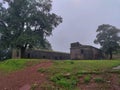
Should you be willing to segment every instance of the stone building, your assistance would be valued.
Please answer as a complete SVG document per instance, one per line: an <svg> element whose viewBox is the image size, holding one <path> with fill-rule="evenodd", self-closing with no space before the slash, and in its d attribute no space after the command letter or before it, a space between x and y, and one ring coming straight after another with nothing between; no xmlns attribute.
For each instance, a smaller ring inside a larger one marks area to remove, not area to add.
<svg viewBox="0 0 120 90"><path fill-rule="evenodd" d="M33 59L31 58L38 59L46 59L59 60L65 60L70 59L70 54L68 53L59 52L51 51L35 50L26 50L25 55L24 59L25 58L29 58Z"/></svg>
<svg viewBox="0 0 120 90"><path fill-rule="evenodd" d="M75 59L80 60L88 60L99 59L103 59L104 57L103 52L99 49L96 48L92 46L87 45L83 45L78 42L73 43L71 44L70 53L71 59L73 59L77 60Z"/></svg>
<svg viewBox="0 0 120 90"><path fill-rule="evenodd" d="M51 51L35 50L27 50L26 49L25 54L23 58L38 59L45 59L60 60L66 60L70 59L74 60L72 59L79 60L87 60L100 59L104 59L104 55L102 51L101 50L96 48L92 46L86 45L82 45L78 42L74 43L72 43L71 46L70 51L70 55L69 53L59 52ZM21 51L18 49L14 49L13 51L12 58L21 58Z"/></svg>

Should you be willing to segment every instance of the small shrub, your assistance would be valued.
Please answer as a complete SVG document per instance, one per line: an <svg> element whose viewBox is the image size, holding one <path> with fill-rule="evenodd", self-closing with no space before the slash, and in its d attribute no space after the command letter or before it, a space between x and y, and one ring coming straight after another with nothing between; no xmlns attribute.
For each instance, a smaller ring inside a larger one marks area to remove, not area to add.
<svg viewBox="0 0 120 90"><path fill-rule="evenodd" d="M53 82L61 87L65 88L69 90L74 87L75 87L75 86L77 83L77 79L73 76L71 76L68 78L61 74L57 74L52 77L51 78L51 79Z"/></svg>
<svg viewBox="0 0 120 90"><path fill-rule="evenodd" d="M81 74L77 74L77 77L80 78L84 75Z"/></svg>
<svg viewBox="0 0 120 90"><path fill-rule="evenodd" d="M83 76L84 75L79 72L78 71L75 75L79 78Z"/></svg>
<svg viewBox="0 0 120 90"><path fill-rule="evenodd" d="M34 84L32 85L30 90L35 90L37 88L38 84Z"/></svg>
<svg viewBox="0 0 120 90"><path fill-rule="evenodd" d="M88 75L84 78L84 83L89 83L91 79L91 77L92 76Z"/></svg>
<svg viewBox="0 0 120 90"><path fill-rule="evenodd" d="M61 74L57 74L51 77L51 81L56 82L62 78L63 78L63 75Z"/></svg>
<svg viewBox="0 0 120 90"><path fill-rule="evenodd" d="M103 78L99 77L97 78L96 78L93 80L97 83L103 83L105 80Z"/></svg>
<svg viewBox="0 0 120 90"><path fill-rule="evenodd" d="M66 78L62 78L55 83L59 84L61 86L66 87L70 87L71 83L70 85L71 81L70 83Z"/></svg>
<svg viewBox="0 0 120 90"><path fill-rule="evenodd" d="M42 68L41 67L38 71L42 73L46 72L46 69Z"/></svg>
<svg viewBox="0 0 120 90"><path fill-rule="evenodd" d="M73 60L72 62L71 60L70 64L74 64Z"/></svg>

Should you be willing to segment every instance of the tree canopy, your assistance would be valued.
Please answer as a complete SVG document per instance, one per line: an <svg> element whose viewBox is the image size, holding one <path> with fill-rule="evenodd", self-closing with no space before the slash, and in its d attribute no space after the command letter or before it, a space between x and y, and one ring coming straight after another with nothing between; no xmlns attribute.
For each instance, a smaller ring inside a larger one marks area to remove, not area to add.
<svg viewBox="0 0 120 90"><path fill-rule="evenodd" d="M113 51L116 51L120 46L120 29L119 29L114 26L107 24L102 24L104 25L100 25L97 30L96 32L98 33L94 42L96 44L100 44L102 49L105 53L110 55L110 59L112 59L112 55Z"/></svg>
<svg viewBox="0 0 120 90"><path fill-rule="evenodd" d="M24 52L26 48L38 48L51 49L51 46L49 42L46 38L47 37L48 37L53 34L52 33L53 29L59 25L62 21L62 18L54 13L51 12L52 6L52 1L50 0L4 0L4 2L4 3L1 3L0 4L0 45L4 47L5 48L15 48L19 47L22 51L22 53ZM3 4L5 3L8 4L8 7L4 7L6 6Z"/></svg>

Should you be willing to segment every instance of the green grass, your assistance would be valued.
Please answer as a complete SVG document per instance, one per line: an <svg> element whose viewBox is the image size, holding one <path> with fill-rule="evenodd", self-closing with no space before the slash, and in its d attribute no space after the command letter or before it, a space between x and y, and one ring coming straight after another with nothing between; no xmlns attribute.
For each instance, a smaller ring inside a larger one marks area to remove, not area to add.
<svg viewBox="0 0 120 90"><path fill-rule="evenodd" d="M78 61L74 60L76 61L72 60L74 61L69 60L67 61L54 61L53 67L52 65L49 69L49 72L50 70L53 74L58 72L59 73L68 73L69 72L75 74L76 73L80 73L78 74L82 73L82 74L86 73L90 74L88 73L97 73L106 71L112 68L113 67L120 65L120 60L111 61L113 60L109 61L111 60L107 61L109 60L98 60L100 61L96 60L82 60Z"/></svg>
<svg viewBox="0 0 120 90"><path fill-rule="evenodd" d="M84 82L85 83L89 83L91 79L91 75L87 75L86 77L85 75Z"/></svg>
<svg viewBox="0 0 120 90"><path fill-rule="evenodd" d="M4 61L0 62L0 71L4 73L9 73L13 71L19 70L25 68L26 66L30 66L26 63L31 62L33 63L31 65L39 62L37 61L39 60L35 60L23 59L11 59Z"/></svg>
<svg viewBox="0 0 120 90"><path fill-rule="evenodd" d="M106 60L68 60L64 61L53 61L53 65L50 67L46 69L40 68L38 71L45 73L47 73L48 76L51 81L55 83L55 86L57 86L61 88L61 87L65 88L69 90L73 90L77 83L79 79L77 79L81 77L85 74L87 74L85 78L84 77L84 82L87 83L89 83L91 79L91 75L89 74L99 74L104 73L109 71L114 67L120 65L120 60L108 60L110 61ZM101 79L100 79L95 80L99 82L103 81Z"/></svg>
<svg viewBox="0 0 120 90"><path fill-rule="evenodd" d="M96 74L111 73L118 73L118 71L115 71L111 69L114 67L120 65L120 60L64 60L60 61L61 60L57 61L51 61L54 63L48 68L40 68L39 67L38 72L44 73L48 76L48 80L52 83L53 83L51 88L58 88L62 90L75 90L77 83L79 82L79 78L83 78L83 79L85 83L89 83L91 79L92 74ZM26 67L31 66L38 63L43 61L43 62L47 60L39 60L19 59L15 60L11 59L9 60L5 60L7 61L0 62L0 72L2 71L6 73L7 73L18 70L23 69ZM102 80L101 78L97 78L96 77L95 82L102 82ZM34 89L34 84L32 88ZM48 84L48 86L47 89L49 86ZM87 77L84 77L85 76Z"/></svg>
<svg viewBox="0 0 120 90"><path fill-rule="evenodd" d="M61 74L56 74L51 77L51 81L55 82L55 84L60 86L61 87L66 88L64 89L70 90L74 88L77 83L78 82L76 77L74 75L70 75L70 73L68 76Z"/></svg>
<svg viewBox="0 0 120 90"><path fill-rule="evenodd" d="M82 74L89 73L87 74L92 73L98 73L104 71L105 71L112 68L112 67L120 65L120 60L110 60L112 61L108 60L110 61L106 60L92 60L94 61L88 60L82 60L78 61L74 60L68 60L66 61L54 61L53 65L47 70L49 73L49 70L52 74L57 73L68 73L70 72L72 74ZM38 61L41 61L39 60L33 60L23 59L19 59L15 60L11 59L9 60L5 60L7 61L0 62L0 70L4 71L9 72L21 69L25 67L26 67L26 63L28 62L33 61L34 64L35 62L38 63ZM40 69L41 72L45 72L43 71L47 72L44 70Z"/></svg>

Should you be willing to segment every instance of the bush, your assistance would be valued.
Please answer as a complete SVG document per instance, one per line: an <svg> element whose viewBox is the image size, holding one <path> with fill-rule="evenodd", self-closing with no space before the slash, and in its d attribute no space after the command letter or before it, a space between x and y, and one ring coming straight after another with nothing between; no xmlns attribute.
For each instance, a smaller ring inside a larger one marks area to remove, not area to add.
<svg viewBox="0 0 120 90"><path fill-rule="evenodd" d="M72 62L71 60L70 64L74 64L73 60Z"/></svg>
<svg viewBox="0 0 120 90"><path fill-rule="evenodd" d="M91 79L91 77L92 76L88 75L84 78L84 83L89 83Z"/></svg>
<svg viewBox="0 0 120 90"><path fill-rule="evenodd" d="M38 84L34 84L32 85L30 90L35 90L37 88Z"/></svg>
<svg viewBox="0 0 120 90"><path fill-rule="evenodd" d="M46 69L42 68L41 67L38 71L42 73L46 72Z"/></svg>
<svg viewBox="0 0 120 90"><path fill-rule="evenodd" d="M77 79L73 76L68 77L70 78L64 77L65 76L61 74L58 74L54 75L52 78L51 76L51 80L61 87L69 89L73 89L71 88L75 87L76 83L77 85Z"/></svg>

